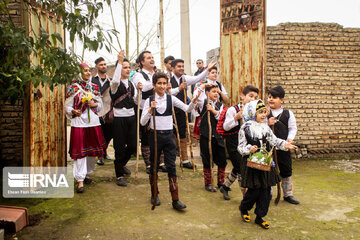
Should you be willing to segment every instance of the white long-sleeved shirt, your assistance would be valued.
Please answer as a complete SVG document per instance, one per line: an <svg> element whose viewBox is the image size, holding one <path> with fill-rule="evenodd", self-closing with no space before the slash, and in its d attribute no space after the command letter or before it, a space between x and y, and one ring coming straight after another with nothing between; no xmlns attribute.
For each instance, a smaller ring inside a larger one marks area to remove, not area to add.
<svg viewBox="0 0 360 240"><path fill-rule="evenodd" d="M155 72L154 71L150 72L144 69L141 70L149 77L150 81L147 81L142 74L142 73L139 72L135 73L134 77L132 79L132 83L135 85L133 86L137 86L139 82L141 82L143 86L142 92L145 92L153 89L152 78ZM143 109L145 101L144 99L141 99L140 105L140 109Z"/></svg>
<svg viewBox="0 0 360 240"><path fill-rule="evenodd" d="M145 126L150 119L150 128L153 129L153 120L152 116L149 112L150 106L150 100L149 98L145 101L140 122L141 126ZM156 106L156 111L161 114L162 114L166 111L167 103L167 93L160 97L156 92L155 96ZM172 105L175 107L179 108L185 112L190 112L194 108L195 104L191 102L189 105L184 104L184 103L177 98L171 95ZM169 121L165 119L167 118L156 117L156 129L159 130L172 130L173 128L173 120Z"/></svg>
<svg viewBox="0 0 360 240"><path fill-rule="evenodd" d="M133 85L134 89L134 96L133 98L135 103L137 103L137 96L138 92L136 86L135 88L134 84L129 82L128 79L121 79L121 76L122 64L118 64L115 70L113 79L110 83L110 89L112 94L115 94L120 84L120 81L125 85L126 89L129 87L129 83ZM134 108L127 109L125 108L116 108L114 107L113 109L114 113L114 117L130 117L135 115L135 111Z"/></svg>
<svg viewBox="0 0 360 240"><path fill-rule="evenodd" d="M174 73L173 75L175 79L179 86L180 84L180 78L182 78L187 84L187 86L191 86L191 85L195 84L205 78L208 73L207 69L200 74L196 76L182 75L179 79ZM176 95L179 93L179 87L176 87L171 89L171 95L175 96Z"/></svg>
<svg viewBox="0 0 360 240"><path fill-rule="evenodd" d="M234 106L233 106L229 108L228 109L225 116L225 120L223 126L223 127L225 131L229 131L233 128L237 126L239 126L239 121L235 121L234 117L237 113L237 112ZM244 107L240 104L237 104L237 105L240 110Z"/></svg>
<svg viewBox="0 0 360 240"><path fill-rule="evenodd" d="M296 136L297 132L296 118L291 110L289 110L289 114L288 127L288 135L287 139L294 140ZM283 111L283 107L281 106L280 108L275 110L276 109L271 109L271 112L272 114L275 118L279 116Z"/></svg>
<svg viewBox="0 0 360 240"><path fill-rule="evenodd" d="M204 91L200 94L199 99L200 101L204 101L207 97L205 93L205 91ZM222 89L220 89L227 97L227 93L225 88L221 82L220 84L220 88ZM199 87L195 89L193 95L197 97L198 91L202 91L200 87ZM217 85L216 80L214 81L207 79L206 78L206 82L209 83L216 83Z"/></svg>
<svg viewBox="0 0 360 240"><path fill-rule="evenodd" d="M200 111L200 114L205 106L204 105L205 98L204 100L200 100L198 99L196 104L198 107ZM216 120L219 120L220 115L223 109L223 106L225 105L221 105L220 109L218 111L217 115L214 116ZM215 109L215 105L217 101L217 100L213 102L212 100L209 100L210 105Z"/></svg>
<svg viewBox="0 0 360 240"><path fill-rule="evenodd" d="M86 109L81 115L77 117L71 118L71 127L93 127L102 125L100 123L100 121L98 115L94 113L91 109ZM73 100L67 105L66 109L66 113L71 116L72 114L73 106ZM100 98L98 98L96 112L98 112L101 110L102 106L102 102ZM88 110L90 114L90 123L88 120Z"/></svg>

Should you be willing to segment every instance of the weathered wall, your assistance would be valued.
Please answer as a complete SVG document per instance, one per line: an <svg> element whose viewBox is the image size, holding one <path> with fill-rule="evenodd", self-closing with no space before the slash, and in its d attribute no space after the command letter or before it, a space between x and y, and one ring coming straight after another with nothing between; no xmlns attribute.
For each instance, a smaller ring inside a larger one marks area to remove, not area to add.
<svg viewBox="0 0 360 240"><path fill-rule="evenodd" d="M267 28L267 36L266 89L279 85L283 86L286 92L285 101L285 106L292 110L297 118L298 132L296 140L303 153L316 157L329 156L360 155L360 32L360 28L346 28L334 23L287 23Z"/></svg>
<svg viewBox="0 0 360 240"><path fill-rule="evenodd" d="M21 166L23 157L22 158L23 150L22 151L23 144L23 105L22 101L17 101L12 105L8 102L0 101L0 166Z"/></svg>

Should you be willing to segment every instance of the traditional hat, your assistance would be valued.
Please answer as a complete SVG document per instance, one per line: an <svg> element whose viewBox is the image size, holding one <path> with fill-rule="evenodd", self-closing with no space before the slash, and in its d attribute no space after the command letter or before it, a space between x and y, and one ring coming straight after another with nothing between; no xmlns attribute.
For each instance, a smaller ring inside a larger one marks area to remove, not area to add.
<svg viewBox="0 0 360 240"><path fill-rule="evenodd" d="M256 112L260 110L265 108L265 105L263 101L261 100L255 100L246 104L243 110L243 117L245 122L250 121L250 120L255 121L256 119Z"/></svg>

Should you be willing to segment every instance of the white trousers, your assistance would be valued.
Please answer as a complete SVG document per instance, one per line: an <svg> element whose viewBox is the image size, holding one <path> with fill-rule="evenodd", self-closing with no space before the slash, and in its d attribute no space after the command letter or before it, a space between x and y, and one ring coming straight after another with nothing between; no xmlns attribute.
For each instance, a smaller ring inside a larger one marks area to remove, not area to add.
<svg viewBox="0 0 360 240"><path fill-rule="evenodd" d="M85 178L87 174L91 174L94 172L96 157L85 157L80 159L74 160L73 171L74 178L79 182L80 181L84 181Z"/></svg>

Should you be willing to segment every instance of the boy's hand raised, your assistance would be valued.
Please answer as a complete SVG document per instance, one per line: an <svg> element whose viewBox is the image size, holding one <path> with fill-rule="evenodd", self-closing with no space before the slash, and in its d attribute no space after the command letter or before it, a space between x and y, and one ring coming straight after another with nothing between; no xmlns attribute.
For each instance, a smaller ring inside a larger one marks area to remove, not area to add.
<svg viewBox="0 0 360 240"><path fill-rule="evenodd" d="M152 112L155 108L156 110L156 101L153 101L152 100L151 105L149 109L149 114L152 114Z"/></svg>
<svg viewBox="0 0 360 240"><path fill-rule="evenodd" d="M118 55L117 58L118 56L118 64L123 64L124 57L125 55L125 51L123 50L121 50Z"/></svg>
<svg viewBox="0 0 360 240"><path fill-rule="evenodd" d="M203 91L198 91L198 93L192 101L192 103L194 103L195 104L202 92Z"/></svg>

